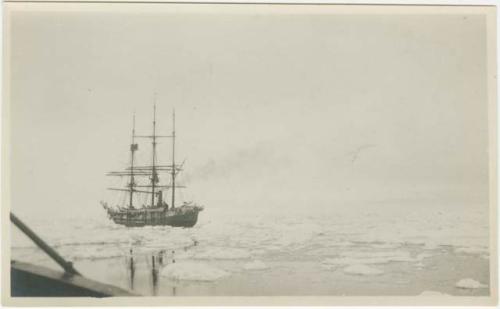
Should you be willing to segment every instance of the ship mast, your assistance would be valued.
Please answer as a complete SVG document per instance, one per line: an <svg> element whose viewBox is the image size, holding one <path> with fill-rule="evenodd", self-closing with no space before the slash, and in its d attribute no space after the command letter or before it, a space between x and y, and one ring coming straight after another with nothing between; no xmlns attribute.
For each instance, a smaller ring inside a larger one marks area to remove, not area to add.
<svg viewBox="0 0 500 309"><path fill-rule="evenodd" d="M175 159L175 108L173 111L173 120L172 139L172 169L171 173L172 181L172 195L171 208L174 209L175 207L175 178L176 174Z"/></svg>
<svg viewBox="0 0 500 309"><path fill-rule="evenodd" d="M151 207L154 207L155 195L155 186L158 179L157 177L156 170L155 162L156 160L156 103L154 104L153 119L153 125L152 144L152 148L153 146L152 153L152 167L151 184L152 188L151 203Z"/></svg>
<svg viewBox="0 0 500 309"><path fill-rule="evenodd" d="M130 187L129 196L129 208L133 209L133 195L135 182L134 181L134 152L138 149L138 145L134 143L135 141L135 114L134 112L133 118L132 139L131 146L130 144L131 158L130 174L130 178L129 189Z"/></svg>

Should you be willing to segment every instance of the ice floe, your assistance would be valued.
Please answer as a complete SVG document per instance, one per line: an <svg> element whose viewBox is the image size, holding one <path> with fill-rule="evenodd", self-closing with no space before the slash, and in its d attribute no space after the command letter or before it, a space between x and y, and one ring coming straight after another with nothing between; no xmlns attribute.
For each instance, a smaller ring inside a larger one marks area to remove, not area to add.
<svg viewBox="0 0 500 309"><path fill-rule="evenodd" d="M476 246L471 246L467 247L457 247L453 250L458 253L473 254L488 254L489 252L489 251L488 247Z"/></svg>
<svg viewBox="0 0 500 309"><path fill-rule="evenodd" d="M436 291L423 291L422 293L417 296L432 297L447 297L451 296L451 295L444 293Z"/></svg>
<svg viewBox="0 0 500 309"><path fill-rule="evenodd" d="M339 265L370 264L385 264L391 262L418 262L425 258L429 257L432 255L425 253L420 254L415 257L412 257L409 252L401 251L390 251L374 252L358 251L360 252L352 251L344 252L338 257L325 259L322 263L328 265Z"/></svg>
<svg viewBox="0 0 500 309"><path fill-rule="evenodd" d="M370 245L372 246L370 247L377 249L392 249L397 248L401 246L401 244L397 243L375 243Z"/></svg>
<svg viewBox="0 0 500 309"><path fill-rule="evenodd" d="M344 273L350 274L361 275L379 275L383 273L381 270L374 268L361 264L355 264L357 265L352 265L347 267L343 269Z"/></svg>
<svg viewBox="0 0 500 309"><path fill-rule="evenodd" d="M467 279L462 279L458 281L455 285L457 288L466 289L472 289L485 288L488 286L483 284L475 280L470 278L465 278Z"/></svg>
<svg viewBox="0 0 500 309"><path fill-rule="evenodd" d="M268 266L266 264L259 260L256 260L245 264L243 267L244 269L249 270L263 270L268 268Z"/></svg>
<svg viewBox="0 0 500 309"><path fill-rule="evenodd" d="M419 263L424 259L434 256L432 254L428 253L421 253L416 256L416 260L420 262Z"/></svg>
<svg viewBox="0 0 500 309"><path fill-rule="evenodd" d="M229 275L229 273L225 271L208 265L203 263L185 262L180 262L176 263L169 264L162 270L161 275L171 279L179 280L196 281L214 281Z"/></svg>
<svg viewBox="0 0 500 309"><path fill-rule="evenodd" d="M242 259L247 259L251 257L250 252L244 249L238 248L231 248L216 247L212 248L208 248L202 251L198 252L194 254L193 258L198 259L219 259L223 260Z"/></svg>
<svg viewBox="0 0 500 309"><path fill-rule="evenodd" d="M334 271L338 269L338 265L330 264L323 264L321 265L322 267L323 268L330 271Z"/></svg>

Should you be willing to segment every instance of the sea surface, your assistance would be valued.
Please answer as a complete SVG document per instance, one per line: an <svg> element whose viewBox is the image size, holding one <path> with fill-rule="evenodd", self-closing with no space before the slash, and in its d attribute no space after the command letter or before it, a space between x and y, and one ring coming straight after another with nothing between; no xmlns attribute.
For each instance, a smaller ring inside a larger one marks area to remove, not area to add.
<svg viewBox="0 0 500 309"><path fill-rule="evenodd" d="M53 217L20 217L64 257L74 262L76 268L87 277L130 289L142 295L391 295L447 296L452 295L490 295L488 209L483 205L457 205L421 204L415 201L388 204L356 205L338 210L334 207L313 211L306 208L284 211L277 207L270 207L264 211L248 209L241 211L206 207L200 214L198 224L192 228L175 228L164 226L132 228L116 225L107 218L104 211L82 212L69 216ZM11 236L12 258L58 269L58 267L13 226Z"/></svg>

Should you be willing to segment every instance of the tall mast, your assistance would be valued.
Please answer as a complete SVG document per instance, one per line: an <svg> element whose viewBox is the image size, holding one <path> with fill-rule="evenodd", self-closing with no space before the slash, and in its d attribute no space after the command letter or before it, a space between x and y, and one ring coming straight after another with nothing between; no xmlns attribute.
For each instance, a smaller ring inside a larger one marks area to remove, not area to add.
<svg viewBox="0 0 500 309"><path fill-rule="evenodd" d="M155 187L157 180L156 167L155 163L156 159L156 101L154 105L153 118L153 125L152 144L153 148L152 153L152 173L151 180L152 188L151 203L151 207L154 207L155 195Z"/></svg>
<svg viewBox="0 0 500 309"><path fill-rule="evenodd" d="M171 174L172 180L172 199L171 203L172 209L175 208L175 178L176 174L175 159L175 108L173 111L173 121L172 140L172 170Z"/></svg>
<svg viewBox="0 0 500 309"><path fill-rule="evenodd" d="M130 176L130 180L129 187L130 188L129 195L130 193L129 200L129 208L133 208L133 195L135 182L134 181L134 153L137 149L138 151L138 146L135 142L134 137L135 139L135 112L133 115L132 141L130 146L131 156Z"/></svg>

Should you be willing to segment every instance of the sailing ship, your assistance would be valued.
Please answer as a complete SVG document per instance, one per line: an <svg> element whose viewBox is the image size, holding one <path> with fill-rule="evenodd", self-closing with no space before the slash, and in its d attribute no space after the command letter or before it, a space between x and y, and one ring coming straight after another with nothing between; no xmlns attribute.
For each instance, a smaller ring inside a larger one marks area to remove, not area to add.
<svg viewBox="0 0 500 309"><path fill-rule="evenodd" d="M130 145L130 165L125 170L108 172L107 176L128 177L128 182L124 188L108 188L108 190L128 192L128 205L111 207L105 202L100 203L107 212L108 216L114 223L131 227L136 227L154 225L166 225L176 227L193 227L197 222L199 212L203 210L202 206L197 205L192 202L183 202L180 206L176 205L176 188L185 188L176 184L176 177L183 169L184 162L180 165L175 163L175 141L176 137L175 126L175 110L172 115L172 131L171 135L156 135L156 105L154 104L153 113L152 135L135 135L135 114L133 118L132 135L132 141ZM143 166L135 165L135 152L139 150L139 146L134 139L143 138L152 140L152 156L151 165ZM172 160L170 165L163 165L157 164L157 140L161 138L169 138L172 142ZM142 206L134 205L134 194L150 196L149 201L149 205L143 204ZM170 184L160 184L160 173L165 173L170 174ZM171 203L169 206L165 198L165 193L170 189ZM141 176L150 179L146 184L141 184L137 181Z"/></svg>

